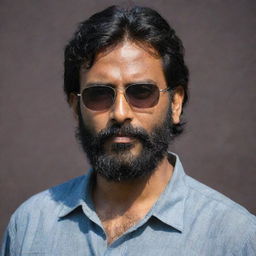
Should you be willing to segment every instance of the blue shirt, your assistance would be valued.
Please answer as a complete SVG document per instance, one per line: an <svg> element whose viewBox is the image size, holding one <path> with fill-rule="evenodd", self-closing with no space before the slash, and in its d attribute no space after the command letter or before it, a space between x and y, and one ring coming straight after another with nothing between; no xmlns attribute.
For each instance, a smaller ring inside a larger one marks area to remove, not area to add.
<svg viewBox="0 0 256 256"><path fill-rule="evenodd" d="M179 159L176 155L172 154L174 169L173 176L158 200L145 217L116 240L111 245L107 245L106 235L99 219L94 209L90 196L90 185L93 171L91 169L88 174L38 194L34 196L21 205L12 216L4 238L1 255L21 256L28 255L78 256L82 255L129 256L159 256L171 255L184 256L202 256L243 255L256 256L256 218L245 209L219 193L186 175Z"/></svg>

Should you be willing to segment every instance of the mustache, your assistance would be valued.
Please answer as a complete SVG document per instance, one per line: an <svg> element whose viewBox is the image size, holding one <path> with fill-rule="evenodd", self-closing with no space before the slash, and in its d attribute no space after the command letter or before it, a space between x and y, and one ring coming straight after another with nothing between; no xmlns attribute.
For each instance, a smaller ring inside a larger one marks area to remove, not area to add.
<svg viewBox="0 0 256 256"><path fill-rule="evenodd" d="M123 126L117 125L113 125L100 131L97 135L97 142L101 144L105 142L108 139L112 137L120 136L131 137L135 138L145 143L150 143L150 136L146 131L146 130L142 128L134 127L132 125L128 124L129 125L121 125Z"/></svg>

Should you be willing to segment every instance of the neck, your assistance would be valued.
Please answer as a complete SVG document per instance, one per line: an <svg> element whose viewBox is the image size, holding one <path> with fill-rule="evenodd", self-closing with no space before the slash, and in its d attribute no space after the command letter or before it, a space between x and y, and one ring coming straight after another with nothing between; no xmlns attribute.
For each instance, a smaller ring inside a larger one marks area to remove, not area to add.
<svg viewBox="0 0 256 256"><path fill-rule="evenodd" d="M95 185L93 189L93 200L96 208L115 208L117 205L119 210L122 209L125 211L137 205L145 204L150 205L154 203L158 198L165 188L171 177L173 172L173 168L166 156L160 163L154 172L150 176L146 177L139 178L135 180L116 182L107 180L103 177L99 175L96 176L96 180Z"/></svg>

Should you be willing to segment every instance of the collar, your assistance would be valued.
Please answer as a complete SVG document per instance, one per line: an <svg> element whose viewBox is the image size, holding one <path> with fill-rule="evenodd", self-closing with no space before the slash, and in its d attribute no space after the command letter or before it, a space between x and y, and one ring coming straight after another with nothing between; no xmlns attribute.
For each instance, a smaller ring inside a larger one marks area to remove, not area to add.
<svg viewBox="0 0 256 256"><path fill-rule="evenodd" d="M188 194L188 189L185 183L185 177L186 175L178 155L173 153L169 153L169 157L175 158L175 164L173 164L174 168L172 177L171 178L164 191L156 203L153 207L151 211L151 215L154 216L166 224L176 229L181 232L183 231L184 217L185 202Z"/></svg>
<svg viewBox="0 0 256 256"><path fill-rule="evenodd" d="M92 201L90 197L90 193L92 180L94 175L93 174L93 170L89 169L86 175L81 176L70 181L60 186L64 186L65 187L58 189L60 190L59 194L63 193L63 194L60 199L56 200L62 203L62 206L60 211L58 215L59 218L65 217L77 208L82 207L83 209L88 207L88 211L94 211L94 209ZM55 190L54 192L50 192L53 194L57 194ZM58 188L57 186L56 188L52 188L54 189Z"/></svg>
<svg viewBox="0 0 256 256"><path fill-rule="evenodd" d="M173 153L169 153L169 157L176 160L175 161L173 174L163 193L161 195L158 200L147 215L148 216L153 216L157 218L161 221L170 226L171 226L181 232L183 231L183 219L184 215L185 201L187 196L188 190L184 180L186 175L183 169L182 165L178 156ZM93 182L93 171L91 168L86 175L77 178L54 189L59 191L60 198L57 200L63 204L58 215L59 218L63 218L78 208L81 207L86 216L96 223L100 225L100 221L95 211L90 195L92 182ZM60 189L61 186L65 186L65 184L69 186ZM56 191L53 193L56 194Z"/></svg>

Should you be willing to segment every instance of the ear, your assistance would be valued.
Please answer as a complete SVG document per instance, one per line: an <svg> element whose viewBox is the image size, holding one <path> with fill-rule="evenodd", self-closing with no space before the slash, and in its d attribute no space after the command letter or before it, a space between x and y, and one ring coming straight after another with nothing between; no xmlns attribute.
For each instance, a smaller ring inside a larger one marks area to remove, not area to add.
<svg viewBox="0 0 256 256"><path fill-rule="evenodd" d="M173 122L174 124L178 124L180 121L180 116L182 112L182 105L184 97L184 91L182 87L180 86L179 86L174 90L172 98L172 116Z"/></svg>
<svg viewBox="0 0 256 256"><path fill-rule="evenodd" d="M78 96L74 93L70 93L68 102L73 111L72 111L74 116L77 121L78 119L78 114L77 110L79 106L78 105Z"/></svg>

